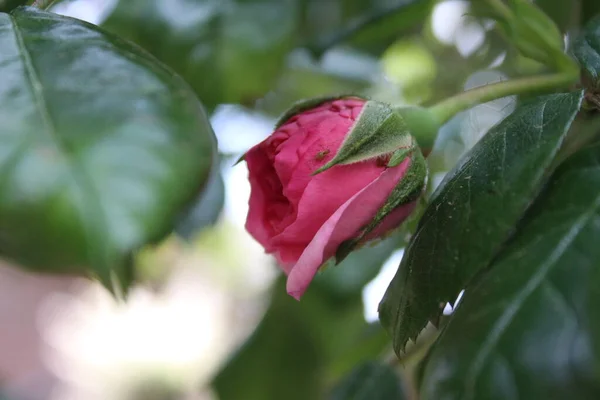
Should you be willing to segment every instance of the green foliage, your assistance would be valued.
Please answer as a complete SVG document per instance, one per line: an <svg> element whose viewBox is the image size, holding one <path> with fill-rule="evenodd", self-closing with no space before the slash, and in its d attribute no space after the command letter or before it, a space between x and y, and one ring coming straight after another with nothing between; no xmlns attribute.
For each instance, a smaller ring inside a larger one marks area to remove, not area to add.
<svg viewBox="0 0 600 400"><path fill-rule="evenodd" d="M380 327L367 325L362 316L362 305L360 299L360 289L352 295L332 296L328 289L319 281L314 281L308 295L300 304L285 293L285 279L279 279L273 287L270 306L257 329L215 378L214 386L221 400L278 400L283 398L301 400L322 398L335 380L352 369L360 360L377 356L385 346L388 339Z"/></svg>
<svg viewBox="0 0 600 400"><path fill-rule="evenodd" d="M600 15L600 3L595 0L581 0L581 9L580 13L581 17L581 22L584 24L588 23L592 19L599 15Z"/></svg>
<svg viewBox="0 0 600 400"><path fill-rule="evenodd" d="M510 42L514 44L521 54L546 66L561 70L572 68L572 60L563 53L564 40L560 31L553 20L535 4L527 0L509 0L505 2L498 0L484 0L474 4L475 15L482 17L489 17L496 21L499 30Z"/></svg>
<svg viewBox="0 0 600 400"><path fill-rule="evenodd" d="M306 320L292 298L285 293L285 281L280 279L274 288L271 304L259 326L214 380L214 386L221 400L235 400L239 399L256 400L273 400L287 398L294 400L315 399L320 397L320 387L323 383L323 376L320 370L324 357L318 345L318 341Z"/></svg>
<svg viewBox="0 0 600 400"><path fill-rule="evenodd" d="M364 286L375 277L384 262L402 242L403 232L399 232L373 246L364 247L350 255L339 265L328 267L318 275L301 302L297 302L285 293L285 280L280 278L271 289L272 296L269 307L258 328L215 378L214 385L221 399L278 400L282 398L315 399L322 398L334 382L350 371L363 359L377 357L388 344L388 337L378 324L369 325L363 320L361 294Z"/></svg>
<svg viewBox="0 0 600 400"><path fill-rule="evenodd" d="M373 19L390 8L382 1L367 2L352 0L319 1L311 0L266 0L254 1L232 0L120 0L116 8L103 24L105 28L139 44L184 77L210 110L220 103L238 103L252 105L276 85L284 72L286 58L294 48L305 46L319 47L318 53L347 39L358 40L362 47L372 49L375 43L379 43L382 35L390 42L394 40L403 26L416 26L422 24L431 6L432 0L397 1L391 16L383 18L388 25L374 29L366 37L363 30L358 31L354 25L370 24ZM341 36L337 35L341 26L347 31ZM365 18L364 13L374 16ZM362 22L355 22L358 17Z"/></svg>
<svg viewBox="0 0 600 400"><path fill-rule="evenodd" d="M202 230L215 224L219 217L223 208L225 199L225 185L217 157L215 157L209 179L204 188L181 220L177 224L175 231L179 236L185 239L191 239Z"/></svg>
<svg viewBox="0 0 600 400"><path fill-rule="evenodd" d="M598 16L584 27L582 34L575 42L572 51L579 62L587 78L589 79L588 86L594 89L600 89L600 16Z"/></svg>
<svg viewBox="0 0 600 400"><path fill-rule="evenodd" d="M574 155L554 174L546 189L519 225L519 231L477 283L468 289L456 313L441 336L427 361L422 389L422 399L539 398L562 398L595 399L600 391L600 360L597 356L598 325L600 301L598 265L600 250L596 240L600 233L600 197L596 188L600 186L600 146L595 145Z"/></svg>
<svg viewBox="0 0 600 400"><path fill-rule="evenodd" d="M329 397L330 400L401 400L407 398L405 394L399 377L394 369L387 365L374 362L367 362L355 368L343 381L338 384Z"/></svg>
<svg viewBox="0 0 600 400"><path fill-rule="evenodd" d="M308 45L313 53L320 56L328 49L341 42L348 43L360 49L377 54L383 52L401 34L409 32L420 25L428 16L435 2L434 0L403 0L391 2L376 0L367 2L359 0L342 0L337 2L339 8L346 9L355 9L343 24L341 28L335 25L327 27L325 32L308 39ZM307 33L312 31L314 22L309 13L305 22L304 29ZM306 7L314 7L318 4L318 0L303 0Z"/></svg>
<svg viewBox="0 0 600 400"><path fill-rule="evenodd" d="M302 97L309 105L348 92L368 98L369 118L361 119L332 163L355 162L396 151L389 165L413 156L413 177L400 182L378 217L421 192L426 161L430 166L432 195L421 198L413 220L382 242L355 251L352 239L336 250L341 264L323 268L300 303L285 294L285 277L279 277L271 289L266 312L257 328L215 377L213 385L221 400L402 399L417 396L423 399L600 399L600 247L600 144L600 118L600 2L596 0L469 0L463 26L442 44L428 28L436 0L119 0L101 27L24 6L32 1L0 0L0 255L32 271L91 275L116 292L125 292L135 277L133 258L139 249L157 242L173 231L186 239L217 221L225 199L224 171L230 162L220 160L209 120L198 97L211 113L219 104L237 104L274 116ZM362 292L392 253L405 246L404 258L380 305L381 326L364 322ZM486 133L476 125L489 116L468 107L509 95L520 95L515 111ZM507 80L462 94L465 80L476 71L492 68ZM483 35L482 46L469 52L455 46L464 34ZM444 316L441 309L464 289L466 293L451 316ZM565 33L571 39L568 48L574 59L563 52ZM399 366L389 361L392 353L405 357ZM495 29L472 16L495 19ZM429 321L440 328L439 335L432 325L412 344ZM433 157L423 159L437 135ZM448 123L440 128L437 109ZM410 100L436 103L415 106ZM582 69L581 80L577 75L575 60ZM214 242L216 231L204 231ZM223 234L218 243L229 243Z"/></svg>
<svg viewBox="0 0 600 400"><path fill-rule="evenodd" d="M19 6L24 5L26 4L28 0L0 0L0 12L8 12Z"/></svg>
<svg viewBox="0 0 600 400"><path fill-rule="evenodd" d="M500 124L491 130L460 162L446 177L431 200L407 249L401 264L380 305L381 322L392 335L395 350L400 354L409 339L415 339L429 320L436 321L441 313L440 304L454 301L461 290L478 272L486 267L513 230L515 224L538 192L580 106L582 93L548 95L521 106Z"/></svg>
<svg viewBox="0 0 600 400"><path fill-rule="evenodd" d="M294 43L295 21L297 7L292 0L236 1L206 0L127 0L119 2L116 8L102 26L137 43L182 75L197 93L207 107L211 108L220 103L235 103L250 104L266 93L274 83L283 66L286 54L290 51Z"/></svg>
<svg viewBox="0 0 600 400"><path fill-rule="evenodd" d="M566 33L578 25L578 14L586 15L583 10L578 10L578 7L565 7L565 2L562 0L535 0L534 2L550 19L554 21L561 32ZM584 3L589 0L583 0ZM590 3L596 1L592 0Z"/></svg>
<svg viewBox="0 0 600 400"><path fill-rule="evenodd" d="M131 279L130 264L131 253L148 242L160 239L171 230L180 209L192 199L207 179L214 145L212 130L200 105L183 81L135 47L88 24L31 8L19 8L8 14L0 14L0 115L2 144L0 154L2 195L0 199L0 248L3 255L35 270L67 271L97 275L111 289L116 277L126 289Z"/></svg>

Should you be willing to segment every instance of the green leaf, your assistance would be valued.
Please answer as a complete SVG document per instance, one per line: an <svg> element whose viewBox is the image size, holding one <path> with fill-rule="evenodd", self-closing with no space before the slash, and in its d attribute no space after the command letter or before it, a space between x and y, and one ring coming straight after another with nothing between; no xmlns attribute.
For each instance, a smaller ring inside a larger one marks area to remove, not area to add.
<svg viewBox="0 0 600 400"><path fill-rule="evenodd" d="M276 96L265 96L256 107L274 117L279 117L286 112L289 104L293 104L309 98L321 98L341 93L360 93L370 86L372 78L378 73L375 69L366 71L360 69L360 63L352 63L355 67L355 76L345 76L336 71L331 73L321 66L292 66L282 73L277 85L272 88ZM350 55L351 59L355 60L360 57Z"/></svg>
<svg viewBox="0 0 600 400"><path fill-rule="evenodd" d="M204 190L200 193L190 209L177 225L175 232L181 237L188 240L193 238L206 227L214 225L217 221L223 208L225 199L225 184L217 161L212 168L212 172Z"/></svg>
<svg viewBox="0 0 600 400"><path fill-rule="evenodd" d="M379 326L368 326L364 320L360 293L341 298L316 281L311 286L311 295L298 303L285 292L285 279L282 275L273 286L271 303L258 328L216 376L213 385L221 400L292 400L321 399L329 386L351 370L359 361L368 358L377 357L390 342Z"/></svg>
<svg viewBox="0 0 600 400"><path fill-rule="evenodd" d="M600 15L591 20L584 28L580 36L574 42L572 51L581 66L584 70L587 79L590 81L588 85L595 89L600 88Z"/></svg>
<svg viewBox="0 0 600 400"><path fill-rule="evenodd" d="M254 100L263 96L274 84L284 64L285 57L294 44L294 30L296 26L296 13L295 0L228 1L218 0L121 0L103 25L105 28L137 43L184 77L210 110L220 103L234 103L251 104Z"/></svg>
<svg viewBox="0 0 600 400"><path fill-rule="evenodd" d="M535 4L556 23L561 32L567 33L572 28L578 25L578 5L574 3L568 3L563 0L534 0ZM595 2L597 0L591 0Z"/></svg>
<svg viewBox="0 0 600 400"><path fill-rule="evenodd" d="M344 21L342 26L336 28L331 32L319 34L309 40L308 47L315 55L319 56L332 47L341 43L348 43L362 50L377 54L382 52L395 40L412 29L423 24L425 20L429 15L435 1L431 0L397 0L392 2L378 1L358 1L353 3L361 3L354 16ZM338 1L343 8L354 0Z"/></svg>
<svg viewBox="0 0 600 400"><path fill-rule="evenodd" d="M571 59L563 53L564 45L564 39L559 29L551 18L539 8L538 3L534 4L527 0L510 0L505 3L499 0L490 1L474 2L473 7L473 14L481 17L494 19L497 23L497 27L509 41L513 43L522 55L558 70L569 71L576 67Z"/></svg>
<svg viewBox="0 0 600 400"><path fill-rule="evenodd" d="M2 255L37 271L93 272L107 287L111 287L115 278L125 283L131 279L130 259L133 252L149 242L158 240L171 231L179 213L197 193L208 177L215 141L205 113L193 93L181 79L138 48L87 23L31 8L18 8L10 14L0 14L0 119L2 126L0 133L0 251Z"/></svg>
<svg viewBox="0 0 600 400"><path fill-rule="evenodd" d="M319 351L319 346L296 301L285 293L285 280L281 279L274 287L271 305L260 324L253 334L233 356L215 378L213 385L220 400L278 400L282 399L297 400L315 399L319 398L323 378L319 370L323 362L323 355Z"/></svg>
<svg viewBox="0 0 600 400"><path fill-rule="evenodd" d="M0 0L0 12L8 12L18 7L19 6L24 5L26 4L28 0Z"/></svg>
<svg viewBox="0 0 600 400"><path fill-rule="evenodd" d="M410 338L414 340L430 319L435 322L440 315L443 304L454 301L461 290L481 270L486 267L513 230L515 225L538 192L581 104L582 92L556 94L542 97L521 106L480 140L461 160L439 186L423 216L408 246L398 271L387 290L380 306L380 321L392 336L395 350L399 355Z"/></svg>
<svg viewBox="0 0 600 400"><path fill-rule="evenodd" d="M517 233L476 285L467 289L464 298L428 358L421 393L423 399L535 399L550 398L597 399L600 395L600 354L591 350L600 335L598 320L600 301L600 276L599 272L600 249L597 239L600 235L600 174L600 146L596 145L576 154L558 169L545 190L525 216Z"/></svg>
<svg viewBox="0 0 600 400"><path fill-rule="evenodd" d="M599 16L600 16L600 2L593 0L582 0L581 9L581 18L583 23L587 23L590 20Z"/></svg>
<svg viewBox="0 0 600 400"><path fill-rule="evenodd" d="M404 392L402 383L399 376L391 366L372 361L361 364L358 366L334 388L329 398L331 400L400 400L408 398Z"/></svg>

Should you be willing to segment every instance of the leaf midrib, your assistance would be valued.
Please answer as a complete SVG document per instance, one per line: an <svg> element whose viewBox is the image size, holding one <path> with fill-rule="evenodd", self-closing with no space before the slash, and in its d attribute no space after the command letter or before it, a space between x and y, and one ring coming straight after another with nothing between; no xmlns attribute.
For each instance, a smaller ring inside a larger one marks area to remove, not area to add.
<svg viewBox="0 0 600 400"><path fill-rule="evenodd" d="M478 351L472 363L470 363L464 386L464 399L474 399L475 389L475 385L478 377L488 358L496 345L526 300L542 283L552 268L581 232L584 226L588 223L590 218L595 214L600 206L600 193L586 212L577 219L576 222L558 244L555 249L526 283L522 290L518 292L514 298L505 309Z"/></svg>
<svg viewBox="0 0 600 400"><path fill-rule="evenodd" d="M57 132L56 126L52 120L41 80L32 60L31 56L19 27L17 19L12 14L7 14L12 24L16 42L36 105L47 133L52 137L52 141L65 161L67 169L73 180L85 198L85 202L83 206L83 222L84 228L89 234L93 225L98 226L103 233L100 238L106 239L107 228L105 224L105 212L98 198L98 192L81 163L75 164L75 160L68 157L68 147ZM108 252L100 250L96 251L90 240L86 240L87 251L92 260L99 260L99 267L109 268L102 255ZM110 280L110 276L102 276L106 271L100 270L100 278L104 281ZM103 250L106 250L106 242L104 242Z"/></svg>

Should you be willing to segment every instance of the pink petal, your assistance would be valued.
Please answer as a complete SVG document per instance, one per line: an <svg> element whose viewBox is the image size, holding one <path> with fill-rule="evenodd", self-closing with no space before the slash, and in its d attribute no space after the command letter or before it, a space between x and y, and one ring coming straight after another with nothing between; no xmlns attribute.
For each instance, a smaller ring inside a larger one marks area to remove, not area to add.
<svg viewBox="0 0 600 400"><path fill-rule="evenodd" d="M279 234L272 238L272 244L278 248L284 248L291 245L300 245L305 246L312 241L317 232L330 217L352 197L379 178L386 170L373 163L357 163L348 165L339 165L314 176L305 188L294 215L294 220ZM379 197L385 197L381 193Z"/></svg>
<svg viewBox="0 0 600 400"><path fill-rule="evenodd" d="M331 216L320 228L297 262L292 268L287 281L287 293L299 300L314 277L320 266L333 256L341 243L355 236L359 230L369 223L387 198L398 182L404 175L410 163L410 159L406 159L403 163L396 167L387 169L376 179L353 196L337 209ZM351 174L346 178L352 178Z"/></svg>

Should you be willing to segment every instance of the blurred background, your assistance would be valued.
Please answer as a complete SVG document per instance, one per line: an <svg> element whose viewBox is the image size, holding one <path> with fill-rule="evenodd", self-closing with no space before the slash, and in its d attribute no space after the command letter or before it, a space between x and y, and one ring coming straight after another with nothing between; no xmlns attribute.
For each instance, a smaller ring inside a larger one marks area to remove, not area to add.
<svg viewBox="0 0 600 400"><path fill-rule="evenodd" d="M511 52L488 23L471 16L468 1L352 0L78 0L58 2L52 11L88 21L138 43L187 79L209 112L222 156L208 189L189 216L182 220L177 231L157 247L145 249L135 263L140 280L125 303L118 303L98 284L81 279L29 275L5 263L0 265L0 399L13 400L193 400L324 399L334 385L360 361L392 357L390 341L377 322L377 305L398 265L407 236L404 231L352 255L340 265L322 272L299 304L285 293L284 282L273 261L244 230L249 192L245 163L233 164L242 153L269 134L278 115L299 99L327 94L357 93L395 104L430 104L465 89L516 76L539 72L540 66ZM451 166L494 124L513 110L515 100L507 98L479 106L457 116L444 126L428 159L431 170L431 191ZM565 32L582 17L579 7L567 8L562 1L538 1ZM398 370L405 375L407 396L411 394L410 380L414 365L409 361Z"/></svg>

